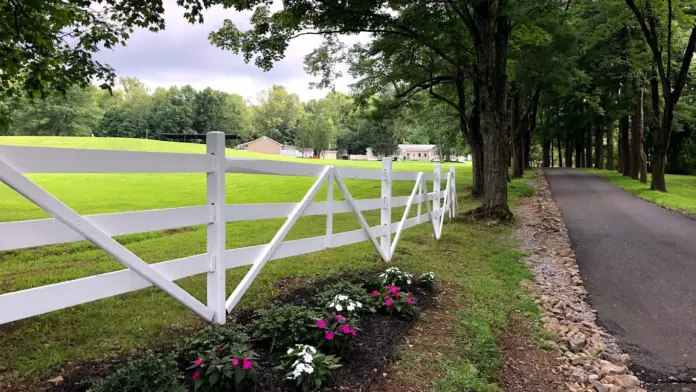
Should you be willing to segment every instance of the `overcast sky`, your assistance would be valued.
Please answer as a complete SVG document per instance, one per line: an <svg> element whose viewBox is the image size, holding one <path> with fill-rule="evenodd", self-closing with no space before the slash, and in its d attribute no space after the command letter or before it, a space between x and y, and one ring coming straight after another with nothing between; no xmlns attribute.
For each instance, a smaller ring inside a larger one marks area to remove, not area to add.
<svg viewBox="0 0 696 392"><path fill-rule="evenodd" d="M113 50L103 50L95 55L96 60L112 65L119 77L129 76L139 78L150 88L189 85L197 89L209 87L241 95L254 101L259 91L270 88L274 84L284 85L290 92L298 94L303 101L324 96L328 90L311 90L308 83L314 79L305 73L303 66L303 58L321 43L322 37L304 36L292 41L286 53L286 58L276 63L271 71L265 73L252 62L245 64L241 55L219 49L212 45L207 38L210 32L218 29L226 18L230 19L244 31L250 26L249 19L251 12L238 12L217 7L205 11L205 23L194 25L187 23L183 16L184 10L176 6L174 0L169 0L165 11L166 29L158 33L140 30L131 35L126 47L118 47ZM348 85L353 81L348 77L344 77L336 82L336 90L349 92Z"/></svg>

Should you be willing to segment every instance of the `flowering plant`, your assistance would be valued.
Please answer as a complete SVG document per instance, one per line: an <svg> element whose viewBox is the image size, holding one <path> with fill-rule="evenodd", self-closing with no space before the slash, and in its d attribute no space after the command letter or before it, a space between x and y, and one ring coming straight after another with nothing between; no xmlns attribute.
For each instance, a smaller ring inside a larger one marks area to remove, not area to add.
<svg viewBox="0 0 696 392"><path fill-rule="evenodd" d="M380 291L373 291L372 295L380 309L385 311L390 314L396 313L411 316L415 314L415 307L416 299L413 293L400 291L400 288L394 284L385 287Z"/></svg>
<svg viewBox="0 0 696 392"><path fill-rule="evenodd" d="M293 348L289 348L281 361L281 365L276 368L288 371L286 378L290 380L296 380L296 387L301 387L303 392L314 391L320 389L332 370L342 366L338 363L340 359L332 355L325 355L317 351L313 346L298 344Z"/></svg>
<svg viewBox="0 0 696 392"><path fill-rule="evenodd" d="M354 319L332 312L323 319L319 319L315 324L319 331L318 336L318 345L320 346L325 344L333 349L340 350L349 346L352 338L358 334L359 330L356 326Z"/></svg>
<svg viewBox="0 0 696 392"><path fill-rule="evenodd" d="M245 345L225 346L227 345L219 345L214 348L200 355L187 370L193 370L192 378L195 391L211 392L220 391L229 391L233 389L240 392L246 382L257 383L257 374L254 368L254 362L258 356Z"/></svg>
<svg viewBox="0 0 696 392"><path fill-rule="evenodd" d="M343 294L337 294L327 305L330 311L341 312L348 316L356 316L358 312L362 309L363 305L360 301L355 301L348 296Z"/></svg>
<svg viewBox="0 0 696 392"><path fill-rule="evenodd" d="M422 274L419 278L419 283L424 287L431 289L434 287L436 279L435 276L434 272L427 272Z"/></svg>
<svg viewBox="0 0 696 392"><path fill-rule="evenodd" d="M407 272L403 271L396 267L391 267L385 270L386 271L378 276L381 278L382 284L387 286L393 284L400 286L404 286L412 284L413 280L413 275Z"/></svg>

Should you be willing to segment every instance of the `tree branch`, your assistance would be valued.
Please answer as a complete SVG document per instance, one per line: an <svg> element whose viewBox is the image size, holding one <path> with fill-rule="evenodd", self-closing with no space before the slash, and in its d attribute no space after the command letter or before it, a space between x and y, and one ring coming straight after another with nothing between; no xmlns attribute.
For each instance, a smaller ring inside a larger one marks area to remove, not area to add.
<svg viewBox="0 0 696 392"><path fill-rule="evenodd" d="M672 97L674 105L676 106L685 85L694 52L696 48L696 25L692 29L688 43L685 51L683 61L682 59L682 64L678 78L675 84L674 92L672 93Z"/></svg>

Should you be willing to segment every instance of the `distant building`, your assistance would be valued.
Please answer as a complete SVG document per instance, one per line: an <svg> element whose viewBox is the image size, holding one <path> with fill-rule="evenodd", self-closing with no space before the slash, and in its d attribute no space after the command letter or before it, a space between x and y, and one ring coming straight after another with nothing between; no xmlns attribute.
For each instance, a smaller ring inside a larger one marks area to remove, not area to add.
<svg viewBox="0 0 696 392"><path fill-rule="evenodd" d="M430 144L398 144L398 155L402 157L406 160L417 161L431 161L439 158L437 146Z"/></svg>
<svg viewBox="0 0 696 392"><path fill-rule="evenodd" d="M263 136L249 142L237 145L234 149L265 154L269 154L295 157L302 158L314 158L314 150L311 148L300 148L290 145L286 145L278 142L266 136ZM324 151L319 155L323 159L336 159L336 151Z"/></svg>

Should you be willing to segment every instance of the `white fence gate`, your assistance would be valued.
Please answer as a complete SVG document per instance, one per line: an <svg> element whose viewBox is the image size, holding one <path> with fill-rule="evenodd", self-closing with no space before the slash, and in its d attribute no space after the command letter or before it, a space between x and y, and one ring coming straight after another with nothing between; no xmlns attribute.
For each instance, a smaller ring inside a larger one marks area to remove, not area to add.
<svg viewBox="0 0 696 392"><path fill-rule="evenodd" d="M268 261L334 248L369 240L386 263L391 260L403 230L430 221L435 239L441 238L445 214L453 217L456 207L455 167L447 171L445 190L441 190L440 165L436 165L434 173L393 171L390 159L382 160L382 170L330 166L278 161L231 158L225 156L224 133L212 132L207 135L207 154L191 154L8 146L0 146L0 180L54 217L47 219L0 223L0 251L87 240L101 248L127 267L123 270L4 294L0 295L0 324L9 322L149 287L155 285L209 322L224 324L227 312L232 310ZM24 173L193 173L207 173L207 206L199 206L81 216L26 177ZM113 236L207 224L207 253L152 264L148 264L115 240ZM225 204L225 173L268 174L290 176L313 176L317 179L299 203L248 204ZM265 219L288 218L268 244L226 250L225 226L227 222ZM326 215L326 232L324 236L288 241L283 240L301 216ZM354 200L344 182L344 178L381 180L381 197L377 199ZM175 284L175 280L203 273L207 273L207 305L203 303ZM333 214L354 212L361 226L361 230L333 233ZM251 265L250 270L226 300L226 269ZM392 180L416 181L409 197L391 197ZM311 202L324 183L336 184L346 201L333 201L333 186L327 186L327 202ZM381 225L369 227L361 211L381 209ZM392 225L392 207L406 206L399 224ZM408 218L412 203L417 203L417 216ZM433 180L433 192L427 192L426 180ZM426 204L427 213L422 214L421 205Z"/></svg>

